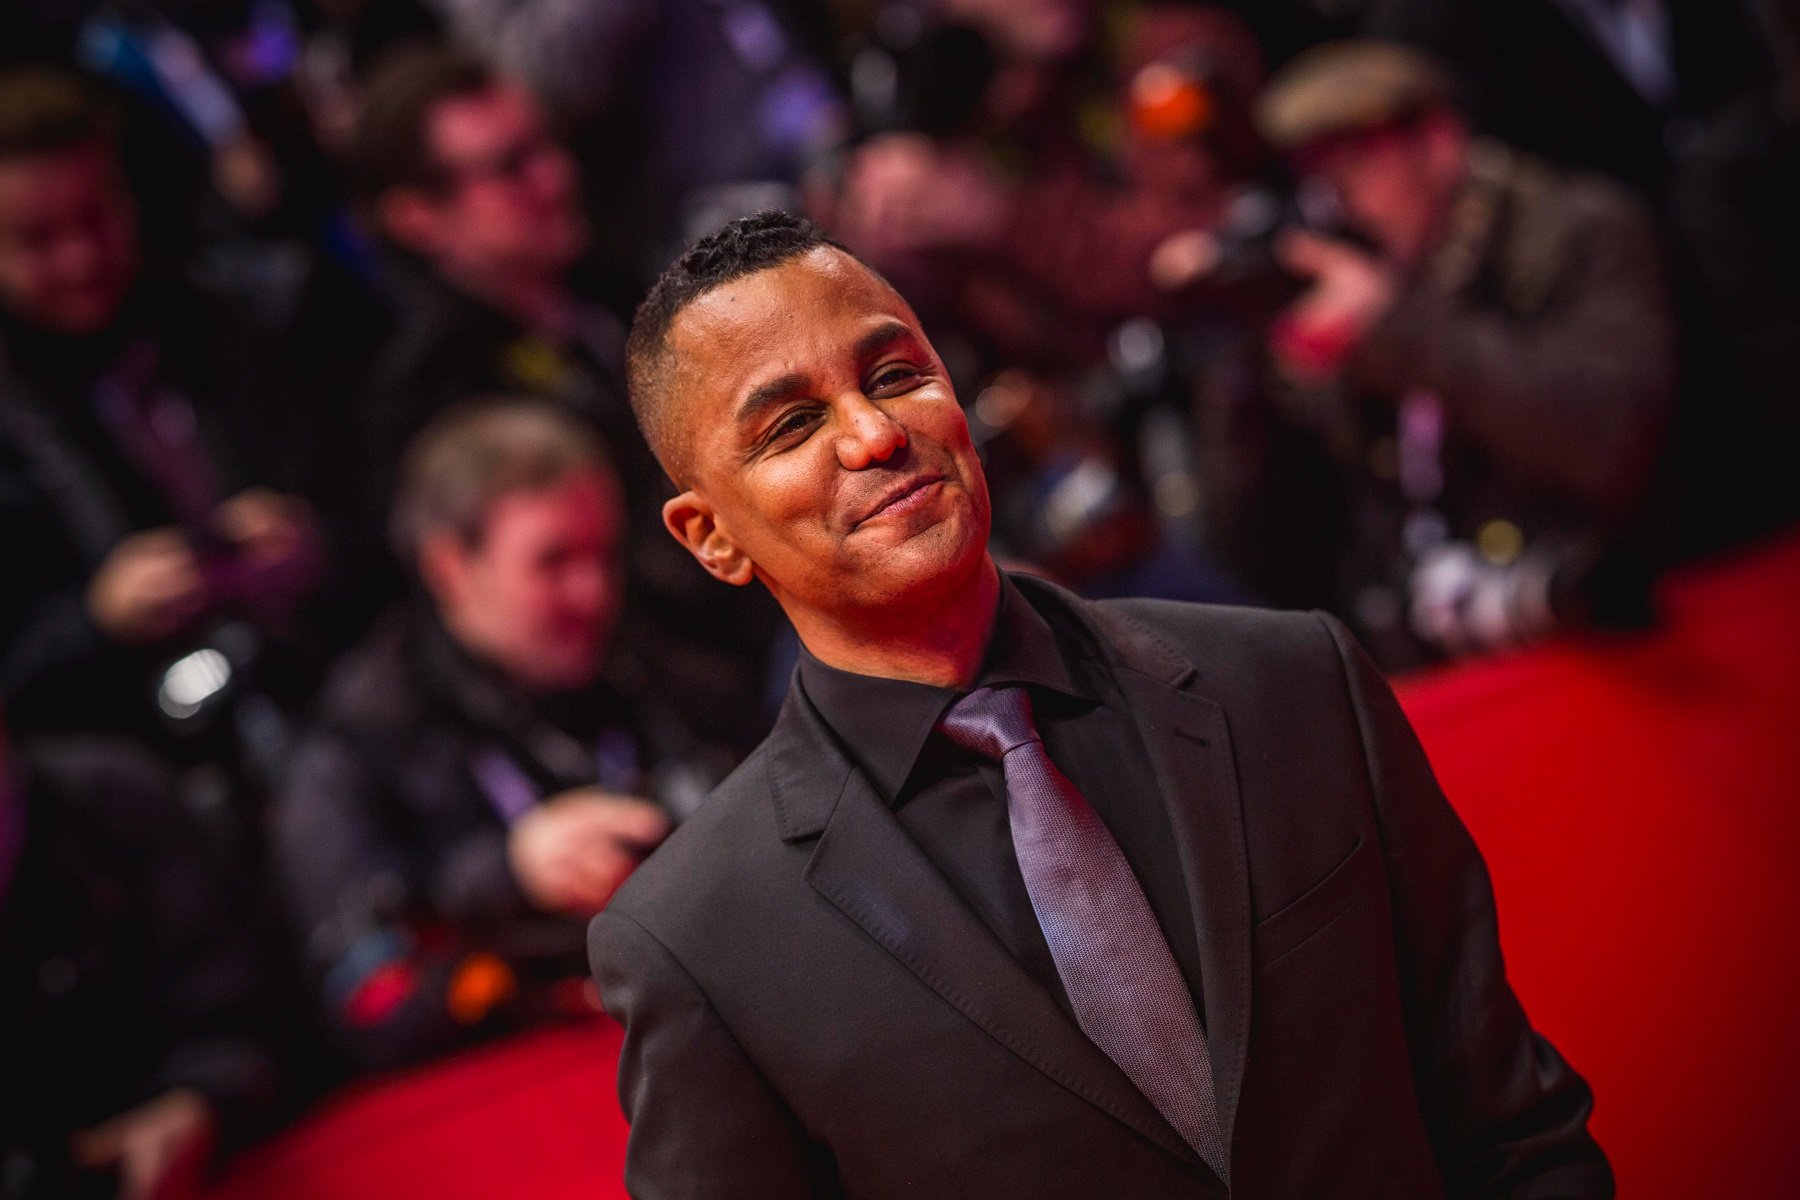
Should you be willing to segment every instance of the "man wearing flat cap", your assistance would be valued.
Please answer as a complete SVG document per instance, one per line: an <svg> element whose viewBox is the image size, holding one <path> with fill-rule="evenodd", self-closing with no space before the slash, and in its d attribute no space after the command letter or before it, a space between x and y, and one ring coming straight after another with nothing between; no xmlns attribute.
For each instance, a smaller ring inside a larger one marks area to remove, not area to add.
<svg viewBox="0 0 1800 1200"><path fill-rule="evenodd" d="M1325 617L1147 601L1086 602L1046 582L998 570L987 550L990 510L982 469L945 371L910 308L882 279L806 222L774 212L730 224L671 267L639 311L631 342L633 405L680 492L664 509L668 528L718 580L766 585L791 617L805 650L774 733L636 873L590 927L590 954L604 1004L625 1026L619 1089L631 1126L625 1183L637 1198L1223 1198L1604 1197L1613 1194L1607 1163L1587 1133L1588 1088L1529 1023L1505 980L1487 874L1385 684L1343 629Z"/></svg>
<svg viewBox="0 0 1800 1200"><path fill-rule="evenodd" d="M1643 578L1633 546L1666 437L1675 391L1677 333L1654 219L1634 197L1604 177L1564 172L1495 141L1472 136L1440 67L1413 49L1382 42L1345 42L1310 50L1277 75L1260 101L1258 118L1265 137L1307 180L1336 198L1349 237L1292 231L1277 245L1285 265L1312 284L1276 325L1273 349L1307 403L1291 404L1343 458L1350 529L1339 604L1386 667L1406 666L1435 655L1480 652L1530 641L1568 623L1633 620L1641 616Z"/></svg>

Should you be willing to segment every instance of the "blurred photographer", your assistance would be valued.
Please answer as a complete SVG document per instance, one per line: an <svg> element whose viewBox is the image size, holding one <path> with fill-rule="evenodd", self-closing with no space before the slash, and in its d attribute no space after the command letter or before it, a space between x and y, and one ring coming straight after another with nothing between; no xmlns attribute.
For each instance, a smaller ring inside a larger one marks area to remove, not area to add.
<svg viewBox="0 0 1800 1200"><path fill-rule="evenodd" d="M1353 500L1341 577L1346 613L1392 666L1431 654L1480 652L1529 641L1565 624L1641 620L1646 580L1631 565L1629 532L1643 510L1663 445L1676 383L1676 331L1654 224L1642 205L1610 181L1562 172L1501 144L1472 137L1440 69L1415 51L1380 43L1338 43L1304 54L1275 78L1259 103L1260 128L1308 185L1330 189L1350 236L1341 239L1295 228L1278 237L1276 255L1307 287L1277 320L1270 337L1289 417L1321 434L1338 455Z"/></svg>
<svg viewBox="0 0 1800 1200"><path fill-rule="evenodd" d="M764 652L779 618L761 596L715 598L704 575L664 533L660 509L669 485L632 421L622 382L624 331L587 256L594 229L584 210L577 166L533 92L466 53L427 43L398 48L372 73L352 139L351 160L368 219L386 250L396 322L372 369L361 411L363 509L359 550L371 563L368 600L390 601L400 589L377 533L389 510L396 466L411 438L432 418L459 404L493 393L542 399L578 417L603 438L620 477L631 545L627 620L633 636L654 639L671 670L683 671L694 689L730 674L740 696L756 697L762 689ZM752 745L763 729L754 701L692 710L689 718L749 726L723 734Z"/></svg>
<svg viewBox="0 0 1800 1200"><path fill-rule="evenodd" d="M426 427L403 463L392 523L395 546L416 576L420 591L336 666L277 798L273 837L278 866L326 1028L349 1061L365 1069L389 1066L552 1016L590 1011L583 991L585 922L728 765L703 747L660 698L658 672L614 635L623 602L625 513L618 481L593 433L570 416L541 402L505 401L458 408Z"/></svg>
<svg viewBox="0 0 1800 1200"><path fill-rule="evenodd" d="M1152 251L1173 231L1212 224L1241 179L1257 170L1263 152L1252 123L1252 102L1262 76L1260 53L1242 21L1223 6L1054 0L1029 4L944 0L915 11L894 3L874 30L887 38L858 50L850 69L864 140L847 154L839 187L816 206L825 223L908 295L958 378L995 499L995 536L1007 550L1089 593L1142 592L1215 600L1234 593L1194 551L1195 495L1183 383L1191 357L1156 322L1178 310L1149 274Z"/></svg>
<svg viewBox="0 0 1800 1200"><path fill-rule="evenodd" d="M76 76L25 68L0 77L0 553L14 574L0 601L0 689L18 731L109 729L165 741L172 727L184 733L267 645L299 629L301 608L322 575L323 556L309 505L287 489L305 470L303 424L277 360L228 298L200 290L146 264L135 205L122 176L111 111Z"/></svg>
<svg viewBox="0 0 1800 1200"><path fill-rule="evenodd" d="M433 417L459 402L492 391L543 396L579 412L616 443L632 432L622 386L623 327L580 274L593 232L583 211L576 165L530 89L493 71L476 58L429 42L408 44L382 57L367 83L346 153L366 221L383 246L396 323L373 366L374 383L365 404L372 508L385 514L395 464L411 437Z"/></svg>
<svg viewBox="0 0 1800 1200"><path fill-rule="evenodd" d="M1251 124L1251 102L1262 77L1261 54L1244 24L1223 6L1057 0L1017 5L988 0L940 0L908 52L897 52L887 70L852 70L853 78L876 77L903 103L886 103L859 91L857 106L870 135L848 154L837 192L817 206L828 226L905 290L925 316L983 343L1001 364L1046 369L1086 368L1104 360L1108 335L1121 321L1161 313L1169 305L1148 274L1151 252L1171 232L1214 222L1239 181L1258 168L1261 150ZM939 83L964 99L955 115L930 102Z"/></svg>

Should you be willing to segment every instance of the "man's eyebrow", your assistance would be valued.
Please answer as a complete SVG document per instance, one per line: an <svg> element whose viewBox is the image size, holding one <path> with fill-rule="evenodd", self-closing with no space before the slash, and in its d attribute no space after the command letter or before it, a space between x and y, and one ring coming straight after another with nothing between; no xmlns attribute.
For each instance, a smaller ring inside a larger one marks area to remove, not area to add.
<svg viewBox="0 0 1800 1200"><path fill-rule="evenodd" d="M740 425L746 425L755 421L763 412L784 402L809 388L810 382L807 376L797 373L790 373L755 388L739 405L733 419Z"/></svg>
<svg viewBox="0 0 1800 1200"><path fill-rule="evenodd" d="M855 345L855 355L859 361L871 357L899 341L913 338L913 332L909 326L897 320L890 320L878 326L861 337Z"/></svg>
<svg viewBox="0 0 1800 1200"><path fill-rule="evenodd" d="M753 389L738 406L734 414L734 421L740 425L751 425L767 410L787 401L812 386L809 377L798 373L789 373ZM871 357L895 343L916 337L911 328L899 320L889 320L863 335L855 344L854 355L860 361Z"/></svg>

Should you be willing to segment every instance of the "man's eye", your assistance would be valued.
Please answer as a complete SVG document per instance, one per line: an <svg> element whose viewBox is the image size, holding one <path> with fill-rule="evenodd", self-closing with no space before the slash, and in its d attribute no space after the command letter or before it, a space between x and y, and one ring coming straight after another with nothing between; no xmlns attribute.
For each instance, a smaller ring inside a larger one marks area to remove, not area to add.
<svg viewBox="0 0 1800 1200"><path fill-rule="evenodd" d="M770 430L770 441L779 440L793 436L803 431L813 423L813 415L810 411L798 410L781 417Z"/></svg>
<svg viewBox="0 0 1800 1200"><path fill-rule="evenodd" d="M891 389L917 377L918 369L909 365L898 364L881 369L871 380L868 389L870 393Z"/></svg>

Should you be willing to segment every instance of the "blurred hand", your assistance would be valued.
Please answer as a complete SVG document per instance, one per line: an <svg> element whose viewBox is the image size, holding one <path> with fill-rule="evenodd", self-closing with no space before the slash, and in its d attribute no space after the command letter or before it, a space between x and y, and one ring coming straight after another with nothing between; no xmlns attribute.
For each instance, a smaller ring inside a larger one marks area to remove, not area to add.
<svg viewBox="0 0 1800 1200"><path fill-rule="evenodd" d="M325 565L324 545L310 505L301 498L255 487L238 494L218 505L211 518L215 530L234 550L228 561L211 563L213 587L224 597L278 619L316 585Z"/></svg>
<svg viewBox="0 0 1800 1200"><path fill-rule="evenodd" d="M889 134L868 141L852 157L834 212L836 228L849 244L874 258L946 249L976 249L996 243L1003 233L1011 206L1011 196L974 153L947 146L919 134Z"/></svg>
<svg viewBox="0 0 1800 1200"><path fill-rule="evenodd" d="M536 906L546 911L588 916L600 911L645 854L669 835L670 823L663 810L647 801L590 789L577 789L548 798L524 814L510 829L508 859L525 895Z"/></svg>
<svg viewBox="0 0 1800 1200"><path fill-rule="evenodd" d="M92 1129L74 1134L69 1144L74 1163L87 1169L118 1169L123 1200L145 1200L154 1195L176 1167L189 1155L199 1158L213 1129L213 1114L208 1101L197 1092L186 1088L171 1090Z"/></svg>
<svg viewBox="0 0 1800 1200"><path fill-rule="evenodd" d="M319 536L310 506L303 499L262 488L251 488L221 503L213 513L213 525L249 565L271 566L290 561L298 555L313 552Z"/></svg>
<svg viewBox="0 0 1800 1200"><path fill-rule="evenodd" d="M282 201L281 172L271 150L256 136L246 133L220 146L215 150L212 161L213 181L220 194L242 214L253 219L268 217Z"/></svg>
<svg viewBox="0 0 1800 1200"><path fill-rule="evenodd" d="M110 638L127 646L154 642L179 632L204 611L210 598L196 557L185 536L173 528L162 528L135 534L123 539L102 562L90 583L85 602L92 621Z"/></svg>
<svg viewBox="0 0 1800 1200"><path fill-rule="evenodd" d="M1290 350L1284 357L1304 376L1330 374L1347 354L1362 341L1392 305L1397 288L1395 273L1385 262L1361 248L1301 230L1291 230L1280 237L1275 250L1281 262L1291 273L1312 279L1312 287L1295 301L1281 319L1281 337L1276 340L1277 351Z"/></svg>
<svg viewBox="0 0 1800 1200"><path fill-rule="evenodd" d="M1180 291L1211 274L1218 265L1220 255L1219 240L1210 230L1192 229L1169 235L1154 248L1149 263L1149 272L1153 284L1161 290L1171 292Z"/></svg>

